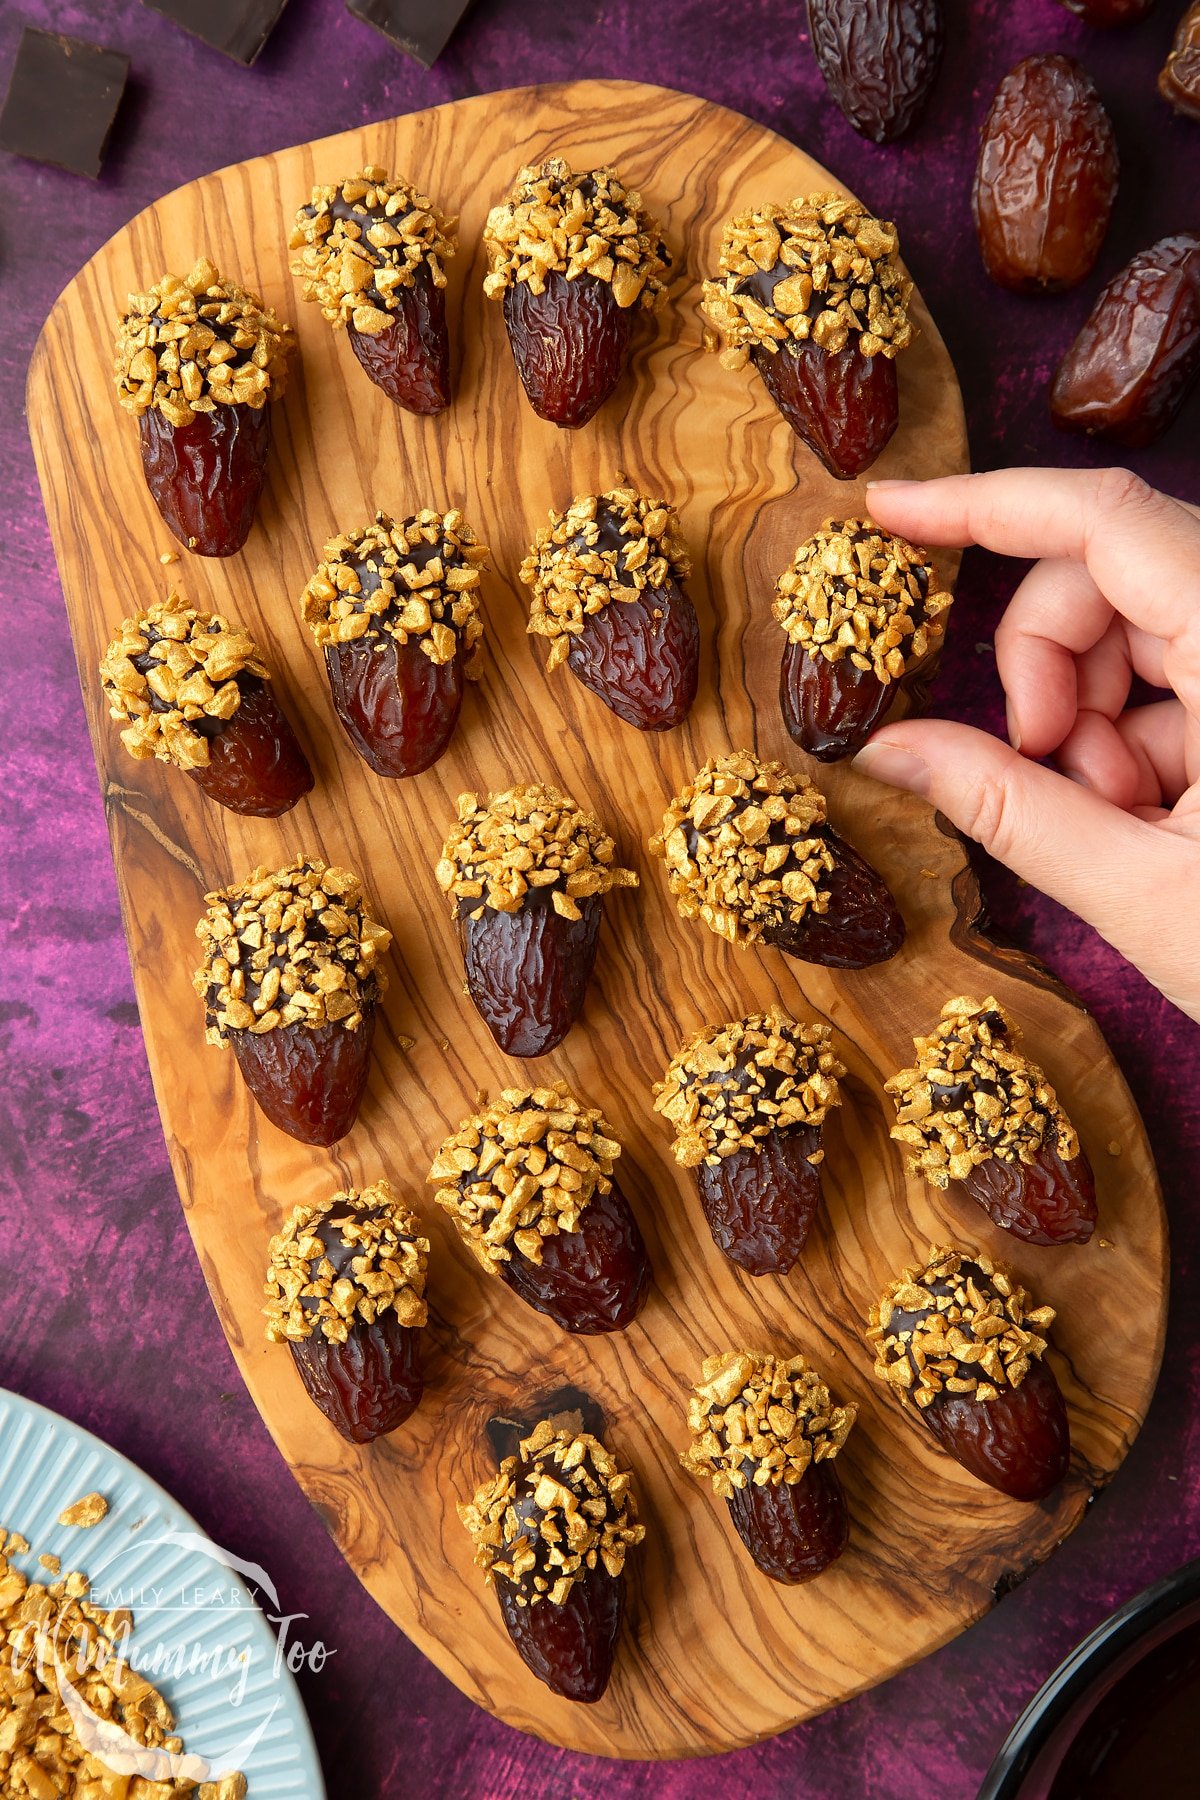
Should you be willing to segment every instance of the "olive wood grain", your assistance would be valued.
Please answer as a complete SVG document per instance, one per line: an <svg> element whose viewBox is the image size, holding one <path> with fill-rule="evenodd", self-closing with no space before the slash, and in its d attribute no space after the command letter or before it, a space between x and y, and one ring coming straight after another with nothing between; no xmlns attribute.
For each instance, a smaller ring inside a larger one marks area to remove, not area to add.
<svg viewBox="0 0 1200 1800"><path fill-rule="evenodd" d="M766 952L739 953L676 914L645 845L668 796L707 754L744 743L797 762L776 699L782 638L768 614L774 577L821 519L865 505L861 484L836 484L792 437L756 378L730 374L702 350L697 283L715 264L721 222L735 206L838 186L800 150L733 113L680 94L615 82L490 94L259 159L194 182L138 215L71 282L44 328L29 381L29 414L100 773L151 1069L182 1203L217 1310L242 1373L277 1443L356 1572L415 1643L469 1696L515 1726L577 1749L636 1758L719 1751L771 1734L890 1675L959 1632L1056 1546L1120 1463L1148 1408L1162 1346L1168 1245L1152 1157L1127 1087L1087 1012L1019 955L995 958L971 926L976 900L960 842L941 833L928 806L840 769L816 769L839 827L888 874L909 922L908 946L890 965L839 976ZM202 891L301 849L356 868L396 939L369 1094L357 1129L334 1154L291 1143L253 1110L231 1054L206 1049L190 978ZM606 1111L627 1144L620 1176L648 1239L658 1282L636 1326L611 1340L571 1340L477 1268L421 1185L435 1146L485 1088L561 1076ZM648 1542L632 1559L629 1622L610 1693L592 1709L555 1699L523 1669L476 1571L454 1508L490 1466L485 1421L574 1383L602 1405L614 1447L635 1466ZM118 409L110 374L112 332L126 295L201 254L257 288L297 326L303 361L275 418L275 453L260 518L241 556L159 566L172 541L143 486L134 423ZM296 600L326 538L374 513L457 503L493 550L483 675L445 760L416 780L390 784L369 773L341 732ZM640 892L610 898L586 1014L558 1053L530 1067L504 1061L462 991L460 955L432 868L458 793L530 778L557 779L598 811L643 879ZM1075 1450L1069 1482L1033 1509L1005 1500L960 1471L875 1383L860 1334L866 1307L885 1280L937 1238L1002 1253L1060 1314L1051 1355L1069 1404ZM570 435L537 420L522 397L497 306L481 298L483 217L519 164L555 151L584 167L611 159L663 220L680 269L658 323L639 326L631 374L589 428ZM824 1209L793 1275L753 1281L720 1256L650 1104L650 1088L686 1032L776 1001L831 1023L850 1075L827 1138ZM1088 1144L1099 1175L1101 1233L1086 1249L1026 1249L1002 1237L970 1203L905 1176L881 1087L949 996L992 989L1018 1015ZM387 1441L356 1451L312 1409L286 1350L266 1345L259 1305L267 1239L294 1203L387 1173L423 1211L433 1243L427 1397L413 1420ZM686 725L660 739L625 727L526 636L517 563L548 508L623 476L677 504L696 559L690 586L705 636L700 697ZM317 770L317 790L283 820L243 820L215 808L178 772L127 758L103 705L95 667L115 621L168 584L245 622L268 648L282 696ZM840 1462L853 1516L847 1555L813 1586L785 1590L756 1572L714 1496L679 1470L685 1393L704 1355L730 1345L806 1351L862 1416ZM314 181L336 179L370 161L407 174L461 219L461 253L450 266L449 317L457 364L454 407L434 420L404 415L366 381L346 340L301 300L287 269L286 225ZM900 362L902 424L874 473L929 476L967 466L963 410L947 350L918 298L919 339Z"/></svg>

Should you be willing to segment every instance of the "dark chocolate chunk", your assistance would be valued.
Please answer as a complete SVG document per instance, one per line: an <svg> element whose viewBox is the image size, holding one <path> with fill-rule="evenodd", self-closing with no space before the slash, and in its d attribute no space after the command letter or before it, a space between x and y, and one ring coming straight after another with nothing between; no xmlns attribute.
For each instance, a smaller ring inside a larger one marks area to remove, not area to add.
<svg viewBox="0 0 1200 1800"><path fill-rule="evenodd" d="M145 4L221 53L245 65L254 63L278 22L288 0L143 0Z"/></svg>
<svg viewBox="0 0 1200 1800"><path fill-rule="evenodd" d="M0 148L92 178L99 176L107 144L128 76L129 60L125 55L73 38L26 27L23 31L0 121Z"/></svg>
<svg viewBox="0 0 1200 1800"><path fill-rule="evenodd" d="M351 15L374 28L425 68L431 68L445 47L467 10L471 0L345 0Z"/></svg>

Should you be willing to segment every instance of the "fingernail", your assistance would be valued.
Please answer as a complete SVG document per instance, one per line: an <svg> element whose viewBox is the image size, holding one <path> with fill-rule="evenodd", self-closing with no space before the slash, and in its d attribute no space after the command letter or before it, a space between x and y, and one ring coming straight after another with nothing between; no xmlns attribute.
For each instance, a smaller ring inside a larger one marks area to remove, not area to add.
<svg viewBox="0 0 1200 1800"><path fill-rule="evenodd" d="M872 779L927 797L932 788L932 771L924 760L908 751L891 744L868 744L853 760L853 766Z"/></svg>
<svg viewBox="0 0 1200 1800"><path fill-rule="evenodd" d="M892 490L904 488L914 488L922 484L920 482L908 479L879 479L866 482L867 491L875 491Z"/></svg>
<svg viewBox="0 0 1200 1800"><path fill-rule="evenodd" d="M1006 701L1006 709L1007 729L1010 743L1015 751L1020 751L1022 739L1016 720L1011 701Z"/></svg>

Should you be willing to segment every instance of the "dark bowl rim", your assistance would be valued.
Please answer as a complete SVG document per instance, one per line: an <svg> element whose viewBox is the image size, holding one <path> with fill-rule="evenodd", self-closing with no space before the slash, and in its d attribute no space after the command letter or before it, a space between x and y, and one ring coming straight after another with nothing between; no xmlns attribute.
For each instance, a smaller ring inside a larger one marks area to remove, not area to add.
<svg viewBox="0 0 1200 1800"><path fill-rule="evenodd" d="M984 1778L976 1800L1020 1800L1020 1788L1044 1747L1069 1711L1125 1653L1143 1637L1200 1599L1200 1556L1141 1591L1102 1621L1057 1667L1021 1713Z"/></svg>

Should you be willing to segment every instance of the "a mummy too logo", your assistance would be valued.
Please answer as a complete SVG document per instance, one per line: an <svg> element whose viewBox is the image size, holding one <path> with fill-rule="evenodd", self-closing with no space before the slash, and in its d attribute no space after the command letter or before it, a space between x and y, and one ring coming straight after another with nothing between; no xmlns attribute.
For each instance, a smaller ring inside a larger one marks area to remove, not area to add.
<svg viewBox="0 0 1200 1800"><path fill-rule="evenodd" d="M123 1547L89 1570L90 1587L73 1601L70 1577L64 1602L27 1608L29 1616L9 1640L15 1677L26 1688L31 1677L58 1695L79 1748L112 1774L166 1784L213 1784L217 1800L235 1800L246 1791L240 1777L285 1703L282 1686L287 1674L320 1673L335 1650L306 1634L307 1614L286 1612L268 1572L189 1531L170 1530ZM252 1624L255 1601L275 1634L270 1649ZM157 1550L162 1576L149 1581L144 1574L149 1549Z"/></svg>

